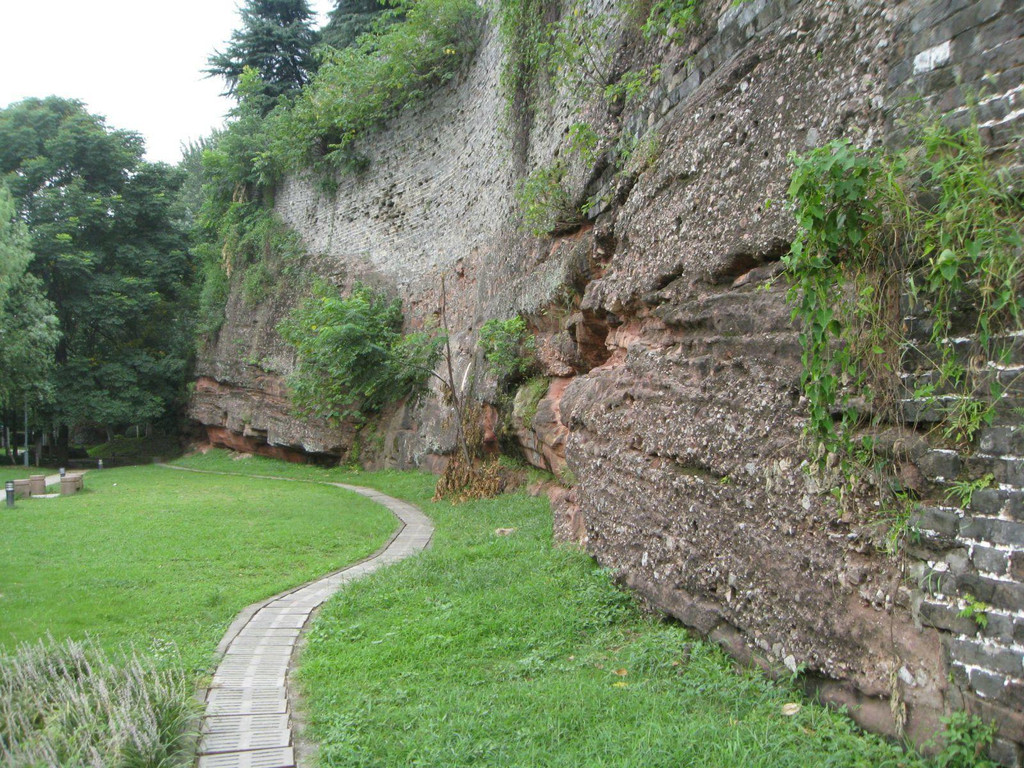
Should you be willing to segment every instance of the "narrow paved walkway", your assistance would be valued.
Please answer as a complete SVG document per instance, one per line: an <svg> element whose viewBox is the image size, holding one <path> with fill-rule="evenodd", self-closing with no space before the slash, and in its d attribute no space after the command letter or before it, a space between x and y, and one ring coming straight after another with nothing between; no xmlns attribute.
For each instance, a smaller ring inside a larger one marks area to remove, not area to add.
<svg viewBox="0 0 1024 768"><path fill-rule="evenodd" d="M344 584L423 550L431 539L433 528L430 519L414 506L371 489L331 482L337 487L356 492L385 506L399 518L404 526L379 553L348 568L244 610L230 627L218 649L223 655L206 696L206 709L199 748L198 768L294 768L296 761L287 687L287 671L300 634L312 612Z"/></svg>

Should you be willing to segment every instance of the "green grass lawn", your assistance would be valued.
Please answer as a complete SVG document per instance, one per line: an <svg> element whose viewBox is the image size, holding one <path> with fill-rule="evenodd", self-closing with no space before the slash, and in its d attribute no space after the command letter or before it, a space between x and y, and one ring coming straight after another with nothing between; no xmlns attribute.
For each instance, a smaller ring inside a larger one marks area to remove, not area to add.
<svg viewBox="0 0 1024 768"><path fill-rule="evenodd" d="M312 628L301 662L301 681L308 701L310 734L320 745L320 763L325 766L672 766L730 767L915 766L921 762L878 738L861 733L848 718L804 699L792 686L770 682L758 672L740 672L715 646L693 639L683 628L646 616L585 554L553 546L547 500L515 495L457 506L429 502L435 478L411 473L357 473L281 464L259 459L232 461L222 452L182 460L188 465L233 471L335 479L372 486L420 505L437 523L434 544L427 552L351 585L327 605ZM516 528L512 536L496 536L496 528ZM783 706L800 704L794 716Z"/></svg>
<svg viewBox="0 0 1024 768"><path fill-rule="evenodd" d="M219 472L249 476L266 476L283 477L320 482L344 482L367 485L374 482L379 483L388 478L396 480L400 478L419 478L418 473L402 472L388 472L368 473L343 467L323 467L311 464L290 463L258 456L248 456L241 458L236 454L220 449L213 449L204 454L197 453L171 461L172 465L207 471ZM413 485L418 488L422 482Z"/></svg>
<svg viewBox="0 0 1024 768"><path fill-rule="evenodd" d="M0 483L10 480L22 479L26 479L33 475L43 474L48 476L56 474L58 470L51 468L38 468L33 465L27 468L20 464L16 466L3 463L0 467Z"/></svg>
<svg viewBox="0 0 1024 768"><path fill-rule="evenodd" d="M14 510L0 510L0 647L13 648L17 643L47 636L80 638L88 633L109 650L132 642L141 651L162 654L177 644L187 669L207 669L212 653L230 621L244 606L338 569L379 549L396 527L395 518L382 507L341 489L311 484L214 476L150 466L87 473L85 493L53 500L19 500Z"/></svg>

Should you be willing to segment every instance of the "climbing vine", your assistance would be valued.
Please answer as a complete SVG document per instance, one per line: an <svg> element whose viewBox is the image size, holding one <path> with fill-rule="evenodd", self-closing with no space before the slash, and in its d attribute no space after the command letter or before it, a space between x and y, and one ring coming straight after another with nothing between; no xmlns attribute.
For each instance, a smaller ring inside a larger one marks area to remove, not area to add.
<svg viewBox="0 0 1024 768"><path fill-rule="evenodd" d="M505 98L507 117L522 119L530 112L530 97L540 77L547 69L549 37L549 18L551 14L551 3L546 0L499 0L495 9L499 35L505 52L505 60L500 76L500 85Z"/></svg>
<svg viewBox="0 0 1024 768"><path fill-rule="evenodd" d="M877 151L857 151L849 141L838 141L794 158L795 169L789 191L799 230L786 260L791 282L788 298L801 328L800 334L803 390L809 404L806 432L821 462L829 455L847 456L852 450L851 437L864 409L855 407L854 396L863 398L863 405L871 406L877 393L874 359L888 357L881 367L891 366L891 357L885 354L896 331L879 295L882 279L896 255L893 233L902 226L891 218L890 210L902 210L898 202L902 192L888 159Z"/></svg>
<svg viewBox="0 0 1024 768"><path fill-rule="evenodd" d="M954 132L938 123L924 128L913 151L859 150L848 141L837 141L797 157L789 193L799 231L785 262L792 282L788 296L801 329L803 390L808 402L807 433L819 466L841 464L849 477L855 464L870 460L872 443L859 428L896 417L901 402L901 354L909 349L937 374L906 394L937 412L943 436L954 442L969 441L981 426L992 421L994 406L1007 384L1001 373L1024 313L1024 237L1024 206L989 159L976 127ZM900 315L900 294L925 311L930 341L915 348Z"/></svg>

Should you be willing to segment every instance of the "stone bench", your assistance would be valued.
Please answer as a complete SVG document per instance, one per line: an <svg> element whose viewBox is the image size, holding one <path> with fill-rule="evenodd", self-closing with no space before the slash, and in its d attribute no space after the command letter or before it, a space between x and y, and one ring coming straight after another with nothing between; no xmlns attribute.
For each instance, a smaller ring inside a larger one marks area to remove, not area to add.
<svg viewBox="0 0 1024 768"><path fill-rule="evenodd" d="M30 492L31 496L40 496L46 493L45 475L31 475L29 478Z"/></svg>

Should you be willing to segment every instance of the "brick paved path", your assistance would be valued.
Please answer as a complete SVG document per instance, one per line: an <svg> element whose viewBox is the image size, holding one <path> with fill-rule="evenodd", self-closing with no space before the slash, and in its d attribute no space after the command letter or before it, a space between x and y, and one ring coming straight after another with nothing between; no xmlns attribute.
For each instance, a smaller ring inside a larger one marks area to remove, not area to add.
<svg viewBox="0 0 1024 768"><path fill-rule="evenodd" d="M424 549L432 538L432 522L415 506L371 489L333 483L338 487L358 493L385 506L399 518L404 526L383 550L366 560L314 582L282 594L243 611L229 629L218 650L224 654L207 693L198 763L198 768L293 768L296 764L287 687L287 672L299 635L313 611L345 583L362 577L385 565L404 559Z"/></svg>

